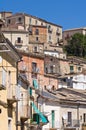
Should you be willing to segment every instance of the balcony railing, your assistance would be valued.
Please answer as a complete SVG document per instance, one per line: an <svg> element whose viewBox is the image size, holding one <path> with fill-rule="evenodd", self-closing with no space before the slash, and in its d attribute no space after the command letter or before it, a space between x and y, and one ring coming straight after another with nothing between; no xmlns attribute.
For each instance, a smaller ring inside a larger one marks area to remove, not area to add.
<svg viewBox="0 0 86 130"><path fill-rule="evenodd" d="M13 103L18 101L19 99L18 98L18 94L17 85L13 84L12 84L8 86L7 93L7 98L9 103Z"/></svg>
<svg viewBox="0 0 86 130"><path fill-rule="evenodd" d="M28 104L24 105L22 103L21 108L20 116L23 120L23 118L30 118L30 106Z"/></svg>
<svg viewBox="0 0 86 130"><path fill-rule="evenodd" d="M20 72L19 77L23 83L27 84L28 86L29 84L29 82L26 74L25 73L21 73Z"/></svg>
<svg viewBox="0 0 86 130"><path fill-rule="evenodd" d="M59 35L61 34L60 31L57 30L56 33L56 35L60 36Z"/></svg>
<svg viewBox="0 0 86 130"><path fill-rule="evenodd" d="M52 28L48 28L48 33L52 33L53 29Z"/></svg>
<svg viewBox="0 0 86 130"><path fill-rule="evenodd" d="M20 117L23 122L27 120L29 117L30 119L30 112L29 99L29 94L28 90L20 92L23 94L21 94L22 96L20 99L19 103L20 105L19 104L20 108L19 109Z"/></svg>
<svg viewBox="0 0 86 130"><path fill-rule="evenodd" d="M70 73L74 73L74 70L70 70Z"/></svg>
<svg viewBox="0 0 86 130"><path fill-rule="evenodd" d="M35 67L33 67L32 70L33 73L39 73L39 68Z"/></svg>
<svg viewBox="0 0 86 130"><path fill-rule="evenodd" d="M15 45L21 46L23 44L23 40L18 41L17 39L15 42Z"/></svg>
<svg viewBox="0 0 86 130"><path fill-rule="evenodd" d="M63 127L80 127L80 120L73 119L75 120L71 120L69 123L67 120L63 120Z"/></svg>

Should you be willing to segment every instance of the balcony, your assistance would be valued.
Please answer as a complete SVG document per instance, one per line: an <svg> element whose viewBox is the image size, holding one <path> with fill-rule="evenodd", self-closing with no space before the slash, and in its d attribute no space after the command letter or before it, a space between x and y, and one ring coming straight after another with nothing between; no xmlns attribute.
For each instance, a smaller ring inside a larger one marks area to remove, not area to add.
<svg viewBox="0 0 86 130"><path fill-rule="evenodd" d="M31 25L28 29L29 33L29 35L32 35L33 34L32 30L32 26Z"/></svg>
<svg viewBox="0 0 86 130"><path fill-rule="evenodd" d="M24 73L20 73L19 76L19 80L20 78L21 82L27 85L29 85L30 84L28 80L27 75Z"/></svg>
<svg viewBox="0 0 86 130"><path fill-rule="evenodd" d="M60 36L61 32L60 34L60 31L56 31L56 35Z"/></svg>
<svg viewBox="0 0 86 130"><path fill-rule="evenodd" d="M53 29L52 28L48 28L48 33L52 33Z"/></svg>
<svg viewBox="0 0 86 130"><path fill-rule="evenodd" d="M19 70L20 72L24 72L24 74L27 70L27 69L26 65L21 65L20 67L19 65Z"/></svg>
<svg viewBox="0 0 86 130"><path fill-rule="evenodd" d="M73 127L77 128L75 127L80 127L80 120L75 120L77 119L71 120L69 123L68 120L64 119L66 120L63 120L63 124L64 128L75 128Z"/></svg>
<svg viewBox="0 0 86 130"><path fill-rule="evenodd" d="M40 70L38 69L40 68L34 67L32 69L32 73L39 73Z"/></svg>
<svg viewBox="0 0 86 130"><path fill-rule="evenodd" d="M21 107L21 111L20 116L21 121L24 122L30 118L30 106L28 104L24 105L24 103Z"/></svg>
<svg viewBox="0 0 86 130"><path fill-rule="evenodd" d="M7 95L8 104L12 104L18 101L19 101L18 96L17 92L18 94L17 85L13 85L15 84L11 85L8 86Z"/></svg>
<svg viewBox="0 0 86 130"><path fill-rule="evenodd" d="M19 103L19 115L22 123L23 122L24 122L30 118L30 112L29 99L29 95L28 90L24 91L21 91L21 97Z"/></svg>
<svg viewBox="0 0 86 130"><path fill-rule="evenodd" d="M74 70L70 70L70 73L74 73Z"/></svg>
<svg viewBox="0 0 86 130"><path fill-rule="evenodd" d="M23 40L18 40L20 41L16 40L15 43L16 46L22 46L23 42Z"/></svg>

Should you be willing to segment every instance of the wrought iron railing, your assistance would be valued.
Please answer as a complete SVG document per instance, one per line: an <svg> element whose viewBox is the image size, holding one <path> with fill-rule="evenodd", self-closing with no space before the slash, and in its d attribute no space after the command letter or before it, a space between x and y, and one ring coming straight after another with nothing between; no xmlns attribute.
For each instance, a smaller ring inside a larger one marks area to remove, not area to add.
<svg viewBox="0 0 86 130"><path fill-rule="evenodd" d="M18 92L17 88L18 86L14 84L10 84L12 85L8 85L7 90L7 99L18 99Z"/></svg>
<svg viewBox="0 0 86 130"><path fill-rule="evenodd" d="M20 99L19 104L20 108L19 109L20 117L21 117L25 118L23 117L29 118L30 116L30 112L29 99L29 94L27 89L26 91L22 91L20 92L22 96Z"/></svg>
<svg viewBox="0 0 86 130"><path fill-rule="evenodd" d="M68 120L63 120L63 122L62 122L64 127L80 127L80 120L72 119L74 120L72 120L68 122Z"/></svg>

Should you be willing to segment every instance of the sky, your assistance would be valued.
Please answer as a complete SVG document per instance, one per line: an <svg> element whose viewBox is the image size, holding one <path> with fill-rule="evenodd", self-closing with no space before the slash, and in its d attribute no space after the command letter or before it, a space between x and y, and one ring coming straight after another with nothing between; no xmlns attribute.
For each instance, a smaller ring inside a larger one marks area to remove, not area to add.
<svg viewBox="0 0 86 130"><path fill-rule="evenodd" d="M0 0L0 12L3 11L10 11L14 13L20 12L29 14L46 20L50 22L54 23L63 27L63 31L64 30L75 28L84 27L86 26L86 0Z"/></svg>

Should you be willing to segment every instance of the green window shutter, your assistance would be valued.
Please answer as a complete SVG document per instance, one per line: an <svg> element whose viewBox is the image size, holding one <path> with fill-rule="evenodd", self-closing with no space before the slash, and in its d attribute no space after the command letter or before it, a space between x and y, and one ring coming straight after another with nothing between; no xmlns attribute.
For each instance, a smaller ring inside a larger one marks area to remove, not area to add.
<svg viewBox="0 0 86 130"><path fill-rule="evenodd" d="M33 85L36 90L38 87L37 79L36 81L34 78L33 83Z"/></svg>
<svg viewBox="0 0 86 130"><path fill-rule="evenodd" d="M32 88L30 88L29 91L30 96L32 96Z"/></svg>

